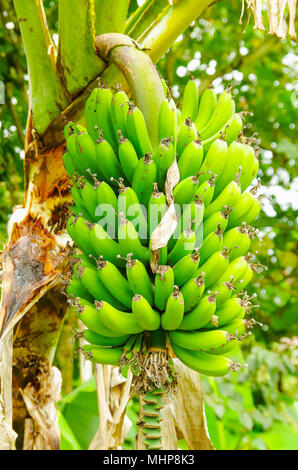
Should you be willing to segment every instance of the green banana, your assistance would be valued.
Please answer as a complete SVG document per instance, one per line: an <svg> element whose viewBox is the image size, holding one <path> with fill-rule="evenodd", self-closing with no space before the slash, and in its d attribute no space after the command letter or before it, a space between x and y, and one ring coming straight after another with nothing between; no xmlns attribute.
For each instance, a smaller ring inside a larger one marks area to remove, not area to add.
<svg viewBox="0 0 298 470"><path fill-rule="evenodd" d="M248 251L250 247L251 243L252 234L246 226L245 224L240 227L236 227L225 232L223 238L223 244L230 252L230 261L231 261L238 257L245 255Z"/></svg>
<svg viewBox="0 0 298 470"><path fill-rule="evenodd" d="M260 198L255 198L254 204L253 205L245 215L244 217L244 221L249 224L250 223L254 221L259 215L262 209L261 202L260 203L262 196L258 197Z"/></svg>
<svg viewBox="0 0 298 470"><path fill-rule="evenodd" d="M142 263L147 264L149 259L148 249L144 246L142 244L139 238L138 233L135 228L132 222L124 218L122 213L120 213L120 222L118 230L118 237L121 253L124 258L130 253L136 258L138 258Z"/></svg>
<svg viewBox="0 0 298 470"><path fill-rule="evenodd" d="M196 176L189 176L183 180L178 183L175 187L173 191L173 195L175 204L179 205L181 209L182 211L183 209L183 205L188 204L193 200L197 190L198 186L198 177Z"/></svg>
<svg viewBox="0 0 298 470"><path fill-rule="evenodd" d="M207 351L218 348L222 345L226 344L229 340L231 336L227 331L223 330L215 329L217 330L203 331L185 331L179 330L173 331L169 333L171 344L175 344L186 349L194 351ZM189 313L185 318L189 315Z"/></svg>
<svg viewBox="0 0 298 470"><path fill-rule="evenodd" d="M119 334L118 332L111 329L104 324L100 319L98 311L96 307L92 305L88 305L80 298L79 305L79 310L77 314L79 318L85 326L100 335L110 337L116 337L123 336L124 333Z"/></svg>
<svg viewBox="0 0 298 470"><path fill-rule="evenodd" d="M90 302L91 303L93 303L93 297L85 288L82 283L80 279L77 279L73 277L68 285L66 289L66 293L74 298L79 297L84 299Z"/></svg>
<svg viewBox="0 0 298 470"><path fill-rule="evenodd" d="M67 136L66 141L66 145L68 152L69 153L73 164L80 174L82 174L86 175L88 166L89 166L87 160L80 157L78 150L77 144L78 138L78 131L71 133Z"/></svg>
<svg viewBox="0 0 298 470"><path fill-rule="evenodd" d="M187 146L188 146L191 141L196 140L198 139L198 135L197 130L194 123L188 118L183 122L183 123L179 130L177 144L177 154L178 160L182 154L182 153Z"/></svg>
<svg viewBox="0 0 298 470"><path fill-rule="evenodd" d="M245 305L242 300L238 297L233 297L222 304L220 308L216 310L216 314L218 318L218 325L221 326L231 322L232 321L237 318L244 318L246 311Z"/></svg>
<svg viewBox="0 0 298 470"><path fill-rule="evenodd" d="M175 354L183 363L192 369L202 374L210 376L221 376L225 375L234 367L234 363L229 359L223 356L212 355L212 354L201 351L190 351L173 344L172 347Z"/></svg>
<svg viewBox="0 0 298 470"><path fill-rule="evenodd" d="M81 217L75 218L70 218L67 223L66 228L69 234L77 246L83 251L94 256L96 255L96 253L91 242L90 236L91 232L90 227L92 226L85 219Z"/></svg>
<svg viewBox="0 0 298 470"><path fill-rule="evenodd" d="M195 198L196 197L203 203L205 208L209 205L213 198L215 185L214 183L215 177L214 175L207 181L206 181L199 186L195 194Z"/></svg>
<svg viewBox="0 0 298 470"><path fill-rule="evenodd" d="M226 331L231 335L239 337L246 334L247 329L251 327L252 326L252 322L244 319L236 319L231 322L227 324L224 326L225 330Z"/></svg>
<svg viewBox="0 0 298 470"><path fill-rule="evenodd" d="M191 141L184 150L183 150L178 162L178 166L180 174L180 179L182 180L190 176L193 176L198 174L200 170L203 158L203 147L199 138L198 140Z"/></svg>
<svg viewBox="0 0 298 470"><path fill-rule="evenodd" d="M184 122L188 117L192 122L196 119L198 111L199 95L199 91L195 80L191 79L187 83L184 90L183 100L182 104L180 120Z"/></svg>
<svg viewBox="0 0 298 470"><path fill-rule="evenodd" d="M177 112L175 103L173 99L167 100L169 99L164 99L160 106L158 118L158 137L160 142L163 139L173 138L173 142L176 142L177 124Z"/></svg>
<svg viewBox="0 0 298 470"><path fill-rule="evenodd" d="M102 261L102 260L97 263L98 265L98 276L100 280L107 290L124 305L129 308L131 308L131 304L133 293L126 278L122 275L118 268L108 261Z"/></svg>
<svg viewBox="0 0 298 470"><path fill-rule="evenodd" d="M240 175L242 162L244 153L244 144L238 141L235 141L230 144L228 148L228 152L226 162L221 174L217 179L214 193L215 199L219 195L230 182L235 180L237 174Z"/></svg>
<svg viewBox="0 0 298 470"><path fill-rule="evenodd" d="M159 191L156 183L153 184L154 190L151 195L148 206L148 233L151 238L152 233L157 226L161 221L167 210L167 206L166 197L164 193Z"/></svg>
<svg viewBox="0 0 298 470"><path fill-rule="evenodd" d="M164 330L176 330L180 325L182 321L184 313L184 301L183 296L178 287L174 285L174 291L169 297L167 301L165 311L161 317L161 325Z"/></svg>
<svg viewBox="0 0 298 470"><path fill-rule="evenodd" d="M92 254L97 257L104 256L105 259L117 265L124 265L118 257L121 252L121 247L104 229L100 224L94 224L89 232L89 238L92 248Z"/></svg>
<svg viewBox="0 0 298 470"><path fill-rule="evenodd" d="M78 172L78 171L73 161L69 152L65 152L63 155L63 162L66 172L74 184L75 181L75 176Z"/></svg>
<svg viewBox="0 0 298 470"><path fill-rule="evenodd" d="M139 157L143 157L148 153L152 155L153 151L146 125L144 117L141 111L138 107L130 106L130 107L127 113L127 118L126 120L128 137L134 146L136 150Z"/></svg>
<svg viewBox="0 0 298 470"><path fill-rule="evenodd" d="M147 244L147 218L143 210L144 209L139 202L138 197L136 193L132 188L124 186L122 181L120 179L119 185L118 210L118 214L123 214L126 219L132 222L138 233L139 238L143 244Z"/></svg>
<svg viewBox="0 0 298 470"><path fill-rule="evenodd" d="M128 257L128 260L126 266L126 276L133 294L139 294L143 296L147 300L152 307L153 304L153 288L152 283L146 269L144 265L140 260L136 259L132 259Z"/></svg>
<svg viewBox="0 0 298 470"><path fill-rule="evenodd" d="M164 311L169 297L173 291L174 287L174 276L173 269L169 266L164 265L160 265L156 272L155 279L154 298L154 302L156 306L160 311Z"/></svg>
<svg viewBox="0 0 298 470"><path fill-rule="evenodd" d="M98 137L96 141L96 157L101 173L103 174L106 181L110 181L112 178L116 179L125 177L124 176L122 169L114 151L112 146L109 141L104 139L103 135L101 130Z"/></svg>
<svg viewBox="0 0 298 470"><path fill-rule="evenodd" d="M136 294L132 300L132 311L136 321L144 330L151 331L159 329L160 325L160 315L157 311L153 309L148 301L142 295Z"/></svg>
<svg viewBox="0 0 298 470"><path fill-rule="evenodd" d="M228 124L225 129L225 138L228 144L230 144L238 138L242 131L243 127L243 122L240 113L236 113L230 120Z"/></svg>
<svg viewBox="0 0 298 470"><path fill-rule="evenodd" d="M104 364L119 365L121 357L124 351L122 347L108 348L95 345L85 345L81 348L86 358L87 358L96 363Z"/></svg>
<svg viewBox="0 0 298 470"><path fill-rule="evenodd" d="M202 140L206 140L211 137L215 134L222 129L222 128L229 120L235 112L235 103L230 92L231 91L224 91L221 95L215 108L211 118L208 122L200 131L200 133Z"/></svg>
<svg viewBox="0 0 298 470"><path fill-rule="evenodd" d="M216 212L222 210L225 206L234 207L240 199L241 193L240 187L238 183L232 180L223 190L217 197L214 201L209 204L205 211L205 217L207 218Z"/></svg>
<svg viewBox="0 0 298 470"><path fill-rule="evenodd" d="M119 90L116 94L113 95L111 102L111 117L113 125L114 133L118 138L118 142L121 134L125 137L127 137L127 133L126 124L127 114L129 107L129 100L127 94L123 90ZM120 130L120 135L119 133Z"/></svg>
<svg viewBox="0 0 298 470"><path fill-rule="evenodd" d="M156 180L159 187L163 189L165 184L168 169L174 161L175 157L175 150L173 142L173 138L166 138L162 139L157 149L154 159L156 166Z"/></svg>
<svg viewBox="0 0 298 470"><path fill-rule="evenodd" d="M192 278L184 284L181 290L184 300L184 312L186 313L193 309L198 302L202 296L205 288L204 278L202 274L200 277Z"/></svg>
<svg viewBox="0 0 298 470"><path fill-rule="evenodd" d="M233 283L238 282L241 280L246 273L249 267L249 264L246 258L247 257L242 256L240 257L235 259L231 262L229 264L225 272L222 276L218 281L218 285L219 284L223 282L229 282L232 280Z"/></svg>
<svg viewBox="0 0 298 470"><path fill-rule="evenodd" d="M186 283L190 279L195 276L195 274L198 268L200 256L198 249L193 253L187 254L178 261L173 267L174 277L175 284L180 287Z"/></svg>
<svg viewBox="0 0 298 470"><path fill-rule="evenodd" d="M236 205L231 211L228 218L228 228L230 229L242 224L243 221L245 221L245 217L250 211L254 205L255 199L254 194L253 196L252 192L248 191L248 192L241 195L241 197Z"/></svg>
<svg viewBox="0 0 298 470"><path fill-rule="evenodd" d="M95 221L96 219L96 210L98 205L97 201L96 192L95 188L87 181L85 181L81 190L80 191L81 200L88 212L92 220ZM74 196L73 192L72 195Z"/></svg>
<svg viewBox="0 0 298 470"><path fill-rule="evenodd" d="M214 182L220 176L225 166L228 155L228 147L226 142L222 137L215 140L210 146L208 150L205 158L200 168L199 185L200 185L209 179L209 175L211 172L214 176Z"/></svg>
<svg viewBox="0 0 298 470"><path fill-rule="evenodd" d="M204 264L211 255L218 251L222 250L223 246L223 239L222 232L220 224L219 224L217 230L209 234L203 241L203 243L200 249L200 265Z"/></svg>
<svg viewBox="0 0 298 470"><path fill-rule="evenodd" d="M185 229L177 240L173 248L168 255L168 263L173 267L180 259L188 254L192 253L196 246L196 234L193 230L189 229Z"/></svg>
<svg viewBox="0 0 298 470"><path fill-rule="evenodd" d="M179 327L179 330L196 330L201 328L209 322L214 314L216 310L216 295L208 293L202 297L194 308L194 309L185 315Z"/></svg>
<svg viewBox="0 0 298 470"><path fill-rule="evenodd" d="M235 287L232 281L226 282L227 281L223 281L215 285L213 285L213 291L217 293L216 301L217 307L218 308L228 300L232 296L234 291L235 291Z"/></svg>
<svg viewBox="0 0 298 470"><path fill-rule="evenodd" d="M135 169L133 177L131 186L135 191L141 204L145 205L147 208L152 193L152 189L153 185L156 181L157 171L155 161L151 158L151 154L145 154L145 156L140 159Z"/></svg>
<svg viewBox="0 0 298 470"><path fill-rule="evenodd" d="M216 107L217 102L217 98L215 93L213 89L209 88L203 92L201 99L199 103L199 107L197 115L195 119L195 124L199 132L206 126L210 119Z"/></svg>
<svg viewBox="0 0 298 470"><path fill-rule="evenodd" d="M244 150L239 181L241 188L242 193L249 186L257 175L257 172L259 168L259 163L254 150L250 145L244 144Z"/></svg>
<svg viewBox="0 0 298 470"><path fill-rule="evenodd" d="M89 97L86 102L85 109L85 117L87 130L89 135L92 137L93 141L96 141L98 137L98 133L99 129L97 121L97 115L96 111L97 103L97 98L99 93L99 89L95 88L91 93Z"/></svg>
<svg viewBox="0 0 298 470"><path fill-rule="evenodd" d="M123 346L126 342L131 336L130 335L126 335L112 338L110 337L103 336L91 330L87 329L83 330L84 339L90 344L104 347L105 346L115 347L119 346Z"/></svg>
<svg viewBox="0 0 298 470"><path fill-rule="evenodd" d="M129 183L132 183L133 175L138 163L138 157L135 149L132 143L126 138L124 138L120 131L119 136L119 142L118 153L120 162L123 172Z"/></svg>
<svg viewBox="0 0 298 470"><path fill-rule="evenodd" d="M72 193L74 205L72 205L71 209L71 213L76 216L79 217L83 217L87 221L91 223L94 221L94 218L90 216L89 212L88 211L85 207L78 189L77 186L73 186L71 190L71 195Z"/></svg>
<svg viewBox="0 0 298 470"><path fill-rule="evenodd" d="M96 122L98 130L102 130L102 137L109 142L109 143L116 151L117 143L117 135L114 131L113 123L112 121L111 106L113 98L113 94L109 88L100 87L97 94L96 101Z"/></svg>
<svg viewBox="0 0 298 470"><path fill-rule="evenodd" d="M93 297L95 299L99 301L107 301L116 308L126 310L126 308L123 303L120 302L117 297L113 296L109 290L108 290L100 279L98 274L98 270L90 267L86 267L81 270L80 279L84 287Z"/></svg>
<svg viewBox="0 0 298 470"><path fill-rule="evenodd" d="M229 253L225 250L217 251L210 256L197 270L195 274L197 277L205 273L204 282L205 280L205 287L208 288L214 284L218 282L218 281L225 272L229 264Z"/></svg>
<svg viewBox="0 0 298 470"><path fill-rule="evenodd" d="M208 219L204 221L203 228L203 235L204 239L212 232L214 232L217 228L220 223L220 225L222 232L224 232L228 226L230 210L228 206L225 206L222 211L219 211L212 214Z"/></svg>
<svg viewBox="0 0 298 470"><path fill-rule="evenodd" d="M83 162L85 162L81 164L87 167L85 174L87 171L87 169L90 169L91 173L95 173L98 179L102 178L103 174L98 163L96 151L96 146L93 140L85 129L82 127L82 131L77 134L76 146L77 150L77 157Z"/></svg>
<svg viewBox="0 0 298 470"><path fill-rule="evenodd" d="M112 330L122 335L129 334L135 334L140 333L144 330L137 322L133 313L127 312L123 312L116 309L111 305L106 302L99 302L96 307L98 312L99 318L102 323Z"/></svg>

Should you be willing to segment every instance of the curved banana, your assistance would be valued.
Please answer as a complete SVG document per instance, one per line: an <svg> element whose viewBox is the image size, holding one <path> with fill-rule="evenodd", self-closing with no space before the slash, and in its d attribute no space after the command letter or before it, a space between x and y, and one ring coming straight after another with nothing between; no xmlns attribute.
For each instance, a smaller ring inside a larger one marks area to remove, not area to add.
<svg viewBox="0 0 298 470"><path fill-rule="evenodd" d="M214 314L216 309L216 294L207 294L202 297L194 308L194 309L187 313L184 317L179 327L180 330L196 330L201 328L209 322Z"/></svg>
<svg viewBox="0 0 298 470"><path fill-rule="evenodd" d="M199 132L206 126L212 116L217 104L217 98L215 93L213 89L209 88L203 92L201 99L199 103L199 107L197 115L195 119L195 124Z"/></svg>
<svg viewBox="0 0 298 470"><path fill-rule="evenodd" d="M119 136L119 141L118 154L120 162L123 172L129 183L132 183L133 175L138 163L138 157L135 149L132 143L126 138L124 138L120 131Z"/></svg>
<svg viewBox="0 0 298 470"><path fill-rule="evenodd" d="M145 205L147 208L152 192L153 185L156 181L157 171L155 161L151 158L151 154L148 153L138 161L138 163L135 169L132 181L132 187L135 191L141 204Z"/></svg>
<svg viewBox="0 0 298 470"><path fill-rule="evenodd" d="M164 311L169 297L173 291L174 287L174 275L173 270L170 266L160 265L156 272L155 279L154 298L154 302L156 306L160 311Z"/></svg>
<svg viewBox="0 0 298 470"><path fill-rule="evenodd" d="M131 334L135 334L140 333L145 330L139 324L136 320L133 313L127 312L123 312L116 309L106 302L99 302L96 307L99 317L100 321L109 328L114 331L122 335Z"/></svg>
<svg viewBox="0 0 298 470"><path fill-rule="evenodd" d="M173 142L176 142L177 124L177 111L175 103L173 99L167 100L169 99L164 99L160 106L158 118L158 132L159 142L163 139L173 138Z"/></svg>
<svg viewBox="0 0 298 470"><path fill-rule="evenodd" d="M198 138L198 133L195 125L188 117L183 123L179 130L177 142L177 154L178 160L182 154L182 153L187 146L188 146L191 141L199 139Z"/></svg>
<svg viewBox="0 0 298 470"><path fill-rule="evenodd" d="M173 344L172 347L175 354L185 365L198 372L205 375L212 376L221 376L226 375L229 371L233 369L234 363L228 358L221 356L213 355L209 353L201 351L190 351Z"/></svg>
<svg viewBox="0 0 298 470"><path fill-rule="evenodd" d="M147 271L144 265L140 260L136 259L131 259L129 258L126 265L126 275L131 289L134 294L139 294L143 296L149 303L152 307L154 301L153 294L153 286Z"/></svg>
<svg viewBox="0 0 298 470"><path fill-rule="evenodd" d="M188 254L183 257L175 264L173 268L175 284L180 287L186 283L190 279L195 276L196 272L198 268L200 257L199 251L197 250L193 253Z"/></svg>
<svg viewBox="0 0 298 470"><path fill-rule="evenodd" d="M131 304L133 293L126 278L123 276L116 266L108 261L98 261L98 276L100 280L107 290L124 305L129 308L131 308Z"/></svg>
<svg viewBox="0 0 298 470"><path fill-rule="evenodd" d="M137 152L139 157L144 157L148 153L152 155L153 151L146 125L144 117L141 111L138 107L130 106L130 107L127 113L127 118L126 120L128 137L134 146Z"/></svg>
<svg viewBox="0 0 298 470"><path fill-rule="evenodd" d="M160 315L157 311L153 309L148 301L142 295L136 294L132 300L132 311L136 321L143 329L149 331L153 331L159 329L161 320Z"/></svg>
<svg viewBox="0 0 298 470"><path fill-rule="evenodd" d="M168 298L165 310L161 317L161 325L164 330L176 330L180 325L182 321L184 313L184 301L183 296L178 287L174 285L174 291Z"/></svg>
<svg viewBox="0 0 298 470"><path fill-rule="evenodd" d="M198 140L191 141L183 151L180 157L178 162L178 166L180 174L180 179L182 180L190 176L193 176L198 174L200 170L203 159L203 147L199 138Z"/></svg>
<svg viewBox="0 0 298 470"><path fill-rule="evenodd" d="M82 352L84 353L86 358L87 358L93 362L103 364L119 365L121 357L124 351L124 349L120 347L111 348L103 347L96 345L84 345L82 348Z"/></svg>
<svg viewBox="0 0 298 470"><path fill-rule="evenodd" d="M181 290L184 300L184 309L185 313L186 313L193 309L198 302L202 295L205 289L204 278L202 274L200 277L192 278L184 284Z"/></svg>
<svg viewBox="0 0 298 470"><path fill-rule="evenodd" d="M86 329L84 330L83 331L84 339L89 343L93 345L102 346L108 346L112 347L123 346L126 342L131 336L132 335L126 335L112 338L101 335L91 330L87 329Z"/></svg>
<svg viewBox="0 0 298 470"><path fill-rule="evenodd" d="M199 97L199 92L198 87L195 81L192 79L187 82L184 91L182 104L180 120L184 122L188 117L192 122L196 119L198 111Z"/></svg>

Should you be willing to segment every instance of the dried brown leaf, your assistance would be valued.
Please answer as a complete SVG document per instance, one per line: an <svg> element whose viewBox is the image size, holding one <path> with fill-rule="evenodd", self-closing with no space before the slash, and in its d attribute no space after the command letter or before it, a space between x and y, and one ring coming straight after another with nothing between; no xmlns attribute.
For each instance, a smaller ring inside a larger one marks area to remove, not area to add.
<svg viewBox="0 0 298 470"><path fill-rule="evenodd" d="M48 370L40 371L39 377L35 377L34 383L29 382L25 388L20 391L26 406L28 412L34 423L35 433L40 434L44 443L42 448L55 450L59 450L60 446L60 433L56 409L56 402L59 400L62 383L62 379L60 371L56 367L52 367ZM36 435L34 439L36 441Z"/></svg>
<svg viewBox="0 0 298 470"><path fill-rule="evenodd" d="M190 450L212 450L214 447L209 436L204 413L204 396L199 374L184 365L175 357L174 364L177 374L178 383L177 390L170 399L169 403L177 430L181 432Z"/></svg>

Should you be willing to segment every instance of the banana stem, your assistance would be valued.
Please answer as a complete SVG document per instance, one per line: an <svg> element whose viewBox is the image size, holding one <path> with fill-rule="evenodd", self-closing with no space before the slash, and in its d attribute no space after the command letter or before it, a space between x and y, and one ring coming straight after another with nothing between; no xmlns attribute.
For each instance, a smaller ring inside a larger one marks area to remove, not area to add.
<svg viewBox="0 0 298 470"><path fill-rule="evenodd" d="M14 4L25 49L27 59L30 81L30 105L32 108L33 119L35 128L38 133L43 133L52 121L60 114L61 110L65 109L70 101L61 79L57 71L55 61L56 49L52 40L47 24L42 2L41 0L14 0Z"/></svg>
<svg viewBox="0 0 298 470"><path fill-rule="evenodd" d="M166 340L165 331L161 329L159 330L158 330L151 332L150 337L150 347L153 348L157 348L166 349Z"/></svg>
<svg viewBox="0 0 298 470"><path fill-rule="evenodd" d="M162 417L162 410L164 406L163 402L163 398L164 390L156 387L149 391L142 397L141 416L139 420L141 436L141 448L145 448L147 450L158 450L162 449L162 431L161 427Z"/></svg>
<svg viewBox="0 0 298 470"><path fill-rule="evenodd" d="M164 98L164 91L157 71L148 55L139 48L135 41L125 35L114 33L107 33L96 37L95 43L100 57L105 61L115 64L123 74L129 86L134 102L141 110L144 116L153 149L157 148L158 140L158 113L161 103Z"/></svg>
<svg viewBox="0 0 298 470"><path fill-rule="evenodd" d="M122 33L125 28L125 24L127 16L129 4L129 0L122 0L120 3L119 0L94 0L95 22L95 30L96 34L101 34L113 31L114 32Z"/></svg>
<svg viewBox="0 0 298 470"><path fill-rule="evenodd" d="M75 11L73 8L73 0L60 0L58 3L58 21L59 40L57 66L64 78L67 90L72 96L77 94L80 90L84 88L103 71L105 64L98 58L94 44L94 21L92 9L92 0L77 0Z"/></svg>

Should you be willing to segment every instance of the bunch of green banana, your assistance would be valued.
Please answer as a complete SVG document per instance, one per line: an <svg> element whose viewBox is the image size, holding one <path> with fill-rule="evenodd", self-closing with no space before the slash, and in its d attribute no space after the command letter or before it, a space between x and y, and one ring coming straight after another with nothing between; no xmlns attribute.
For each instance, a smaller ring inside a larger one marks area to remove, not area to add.
<svg viewBox="0 0 298 470"><path fill-rule="evenodd" d="M154 151L141 109L132 104L123 90L114 92L105 87L95 88L86 102L85 114L87 130L70 122L65 129L67 152L64 156L64 164L73 184L72 192L73 198L72 213L67 223L67 231L77 247L72 273L66 292L80 319L87 326L83 336L89 344L83 346L84 354L96 363L120 365L124 371L129 365L137 376L140 370L138 358L150 354L152 337L156 334L169 352L175 355L186 365L203 374L218 376L238 367L229 357L252 323L244 319L252 304L244 291L256 268L248 252L254 230L249 225L260 213L261 205L255 188L249 188L257 173L258 160L250 141L242 136L242 116L235 113L235 105L230 88L217 97L212 89L205 90L200 98L195 80L190 80L186 87L181 110L177 109L173 99L165 98L160 107L157 130L159 143ZM143 428L148 446L160 448L159 409L162 386L159 393L148 393L145 397ZM154 236L167 216L172 200L175 205L177 225L160 249L157 266L152 264ZM168 173L175 165L179 174L178 181L169 194Z"/></svg>

